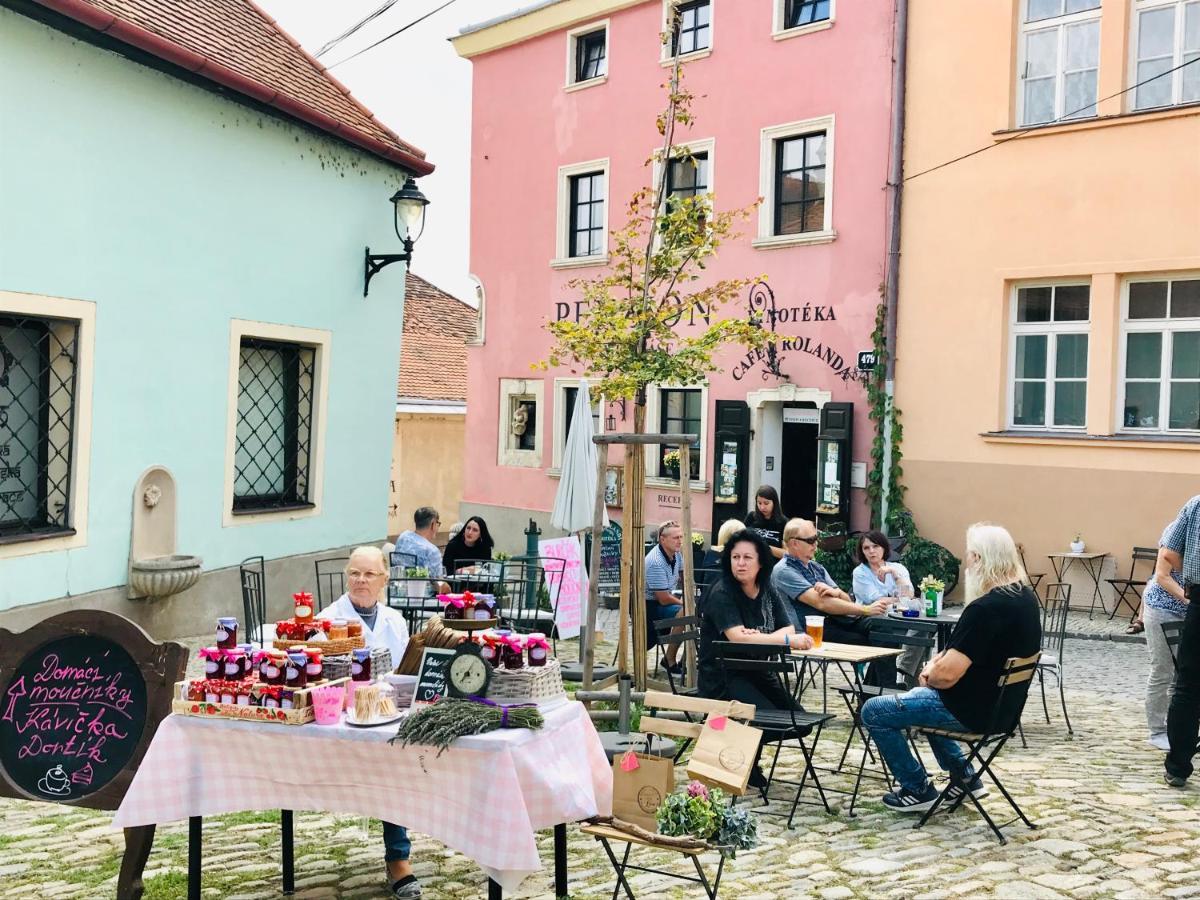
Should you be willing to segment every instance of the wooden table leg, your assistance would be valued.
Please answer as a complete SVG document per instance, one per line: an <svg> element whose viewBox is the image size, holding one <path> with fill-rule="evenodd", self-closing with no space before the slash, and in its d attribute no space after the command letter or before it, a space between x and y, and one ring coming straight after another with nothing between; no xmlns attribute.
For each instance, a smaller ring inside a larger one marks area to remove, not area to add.
<svg viewBox="0 0 1200 900"><path fill-rule="evenodd" d="M188 864L188 900L200 900L201 896L202 825L202 817L198 816L189 817Z"/></svg>
<svg viewBox="0 0 1200 900"><path fill-rule="evenodd" d="M125 847L117 885L117 900L140 900L144 891L142 877L145 865L151 852L156 826L152 825L133 827L124 829Z"/></svg>
<svg viewBox="0 0 1200 900"><path fill-rule="evenodd" d="M282 890L284 894L290 894L294 892L294 844L293 811L289 810L281 810L282 868Z"/></svg>
<svg viewBox="0 0 1200 900"><path fill-rule="evenodd" d="M566 823L554 825L555 889L555 896L560 899L568 896L567 840Z"/></svg>

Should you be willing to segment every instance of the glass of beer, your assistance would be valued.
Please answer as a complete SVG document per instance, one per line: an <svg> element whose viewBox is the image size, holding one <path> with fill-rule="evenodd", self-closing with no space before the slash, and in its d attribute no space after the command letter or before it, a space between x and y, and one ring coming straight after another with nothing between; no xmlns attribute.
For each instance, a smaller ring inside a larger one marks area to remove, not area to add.
<svg viewBox="0 0 1200 900"><path fill-rule="evenodd" d="M812 639L814 648L821 648L823 641L824 616L805 616L805 629L808 636Z"/></svg>

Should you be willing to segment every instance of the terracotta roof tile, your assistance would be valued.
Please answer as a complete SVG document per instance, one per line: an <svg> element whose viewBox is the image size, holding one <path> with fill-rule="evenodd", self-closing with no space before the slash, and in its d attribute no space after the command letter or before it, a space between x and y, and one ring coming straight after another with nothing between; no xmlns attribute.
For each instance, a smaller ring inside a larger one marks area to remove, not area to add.
<svg viewBox="0 0 1200 900"><path fill-rule="evenodd" d="M473 337L476 329L476 310L410 272L406 279L406 293L399 379L397 393L400 398L465 402L467 398L467 353L465 341Z"/></svg>

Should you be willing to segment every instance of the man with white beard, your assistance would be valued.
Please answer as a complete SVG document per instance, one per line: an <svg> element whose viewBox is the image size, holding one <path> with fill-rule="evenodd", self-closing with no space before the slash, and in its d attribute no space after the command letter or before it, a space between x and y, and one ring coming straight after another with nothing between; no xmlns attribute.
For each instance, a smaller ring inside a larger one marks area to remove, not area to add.
<svg viewBox="0 0 1200 900"><path fill-rule="evenodd" d="M921 762L911 753L905 729L920 725L960 732L982 732L987 729L1000 692L999 681L1006 659L1028 657L1041 647L1041 615L1038 601L1028 584L1013 537L1001 526L979 523L967 529L965 564L968 603L946 646L920 673L917 687L905 693L871 698L862 706L861 719L901 787L883 797L884 805L901 812L925 812L939 797ZM939 765L978 798L987 790L968 765L960 744L946 737L926 735ZM1015 727L1022 703L1022 693L1005 693L999 728ZM946 798L951 803L962 789L956 786Z"/></svg>

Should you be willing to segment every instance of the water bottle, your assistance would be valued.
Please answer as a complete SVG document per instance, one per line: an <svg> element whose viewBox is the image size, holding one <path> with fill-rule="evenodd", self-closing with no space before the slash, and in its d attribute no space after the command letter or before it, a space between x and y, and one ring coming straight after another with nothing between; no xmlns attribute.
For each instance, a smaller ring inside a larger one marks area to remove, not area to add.
<svg viewBox="0 0 1200 900"><path fill-rule="evenodd" d="M917 617L920 613L920 607L919 603L914 596L914 591L911 582L907 579L901 579L898 583L899 607L903 616L908 617Z"/></svg>

